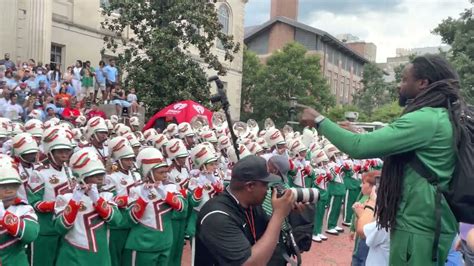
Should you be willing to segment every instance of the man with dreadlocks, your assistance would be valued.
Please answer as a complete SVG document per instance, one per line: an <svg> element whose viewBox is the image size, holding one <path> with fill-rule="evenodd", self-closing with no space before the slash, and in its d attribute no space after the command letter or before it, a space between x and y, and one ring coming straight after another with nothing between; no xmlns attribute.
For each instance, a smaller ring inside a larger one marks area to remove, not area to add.
<svg viewBox="0 0 474 266"><path fill-rule="evenodd" d="M446 189L451 180L455 166L456 154L454 145L458 145L459 117L455 117L453 104L466 105L460 94L458 75L444 58L434 55L418 56L405 67L399 89L399 103L405 107L402 116L386 127L366 134L356 134L340 127L311 108L306 108L301 119L303 124L317 127L318 131L342 151L354 158L368 158L385 157L376 205L377 221L380 227L391 230L390 265L429 265L436 261L435 265L444 265L451 245L457 231L458 224L446 200L442 197L439 211L441 211L439 245L435 246L436 216L436 188L414 170L409 163L415 155L425 166L437 175L441 189Z"/></svg>

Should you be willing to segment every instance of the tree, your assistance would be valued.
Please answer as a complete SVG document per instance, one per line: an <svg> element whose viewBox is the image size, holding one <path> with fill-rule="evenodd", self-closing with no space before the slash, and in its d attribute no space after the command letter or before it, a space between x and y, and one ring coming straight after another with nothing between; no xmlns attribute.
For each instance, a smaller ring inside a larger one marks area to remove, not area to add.
<svg viewBox="0 0 474 266"><path fill-rule="evenodd" d="M252 52L245 48L243 55L243 65L242 69L243 73L242 81L241 98L241 120L245 121L253 117L251 102L252 98L252 93L257 85L260 84L260 80L263 70L263 66L260 61L256 54Z"/></svg>
<svg viewBox="0 0 474 266"><path fill-rule="evenodd" d="M374 110L371 117L371 121L376 121L386 123L390 123L401 115L403 108L399 106L398 102L391 102L393 103L386 104Z"/></svg>
<svg viewBox="0 0 474 266"><path fill-rule="evenodd" d="M226 71L216 55L210 53L217 40L221 42L225 54L224 60L233 61L233 54L239 50L240 44L232 42L232 37L221 32L222 25L219 23L214 4L207 1L170 0L141 0L127 1L121 1L111 1L110 5L103 10L106 19L101 24L102 28L113 33L117 37L104 37L105 47L118 55L118 63L120 67L127 75L125 81L126 85L135 87L140 98L146 103L147 107L159 110L172 102L185 99L192 99L202 103L208 103L210 90L203 68L188 54L193 49L197 51L201 60L211 68L215 69L219 75L225 75ZM124 37L124 32L130 32L130 36ZM112 15L117 11L120 15Z"/></svg>
<svg viewBox="0 0 474 266"><path fill-rule="evenodd" d="M467 102L474 104L474 47L473 43L474 33L474 26L473 9L467 9L462 13L461 13L459 18L456 19L449 17L441 22L438 27L434 29L434 33L439 34L442 38L443 42L451 46L450 54L448 57L460 75L461 85L461 91ZM472 4L474 1L471 0Z"/></svg>
<svg viewBox="0 0 474 266"><path fill-rule="evenodd" d="M359 117L357 121L364 122L369 122L370 118L365 115L357 106L351 105L339 105L331 107L326 113L326 116L333 121L344 121L346 120L345 115L346 112L357 112L359 113Z"/></svg>
<svg viewBox="0 0 474 266"><path fill-rule="evenodd" d="M282 127L289 118L290 97L296 97L298 103L316 107L319 110L326 110L335 104L335 100L329 89L327 82L321 72L320 58L316 55L306 55L307 50L301 44L295 43L291 43L286 45L283 49L272 54L268 59L266 65L262 65L260 73L256 75L254 72L250 72L251 68L245 68L245 64L252 65L258 69L255 63L244 62L244 68L243 79L252 86L244 86L244 90L250 88L243 96L247 99L252 111L251 113L243 113L243 117L251 117L256 120L261 122L268 117L272 118L278 127ZM247 55L244 60L254 60L255 58Z"/></svg>
<svg viewBox="0 0 474 266"><path fill-rule="evenodd" d="M388 102L390 97L389 93L390 85L385 81L383 77L384 73L376 64L372 63L367 63L364 67L362 83L363 83L363 88L357 92L354 96L354 101L356 106L360 108L366 115L370 117L374 109L383 105Z"/></svg>
<svg viewBox="0 0 474 266"><path fill-rule="evenodd" d="M394 68L395 76L395 80L389 83L388 86L388 95L389 95L387 100L391 102L396 101L398 101L399 96L398 89L397 89L401 81L404 68L405 68L406 64L400 64Z"/></svg>

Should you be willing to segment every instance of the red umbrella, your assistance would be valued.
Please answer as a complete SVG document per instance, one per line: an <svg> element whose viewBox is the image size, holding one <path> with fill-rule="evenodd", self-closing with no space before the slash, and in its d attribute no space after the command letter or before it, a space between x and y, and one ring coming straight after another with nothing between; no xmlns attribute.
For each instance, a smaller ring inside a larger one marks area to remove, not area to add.
<svg viewBox="0 0 474 266"><path fill-rule="evenodd" d="M184 122L190 122L192 118L198 115L202 115L207 117L210 127L212 124L212 112L203 106L191 100L187 100L175 103L174 103L166 107L155 114L147 123L142 130L146 130L153 127L157 119L163 118L167 121L172 121L173 117L176 120L178 124Z"/></svg>

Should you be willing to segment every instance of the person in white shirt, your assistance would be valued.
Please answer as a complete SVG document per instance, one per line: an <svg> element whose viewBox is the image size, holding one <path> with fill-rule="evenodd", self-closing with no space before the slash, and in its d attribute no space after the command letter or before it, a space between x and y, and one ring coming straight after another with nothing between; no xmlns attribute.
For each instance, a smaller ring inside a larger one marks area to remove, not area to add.
<svg viewBox="0 0 474 266"><path fill-rule="evenodd" d="M13 121L17 121L21 119L21 115L24 113L22 106L16 103L17 98L17 94L15 93L11 93L10 96L10 100L8 104L4 106L3 113L4 118L8 118Z"/></svg>
<svg viewBox="0 0 474 266"><path fill-rule="evenodd" d="M353 208L358 218L356 227L356 231L359 237L365 240L369 250L365 264L367 266L382 266L389 265L390 243L390 233L385 230L377 227L376 217L374 212L376 199L376 186L374 186L368 201L364 205L360 203L356 203Z"/></svg>

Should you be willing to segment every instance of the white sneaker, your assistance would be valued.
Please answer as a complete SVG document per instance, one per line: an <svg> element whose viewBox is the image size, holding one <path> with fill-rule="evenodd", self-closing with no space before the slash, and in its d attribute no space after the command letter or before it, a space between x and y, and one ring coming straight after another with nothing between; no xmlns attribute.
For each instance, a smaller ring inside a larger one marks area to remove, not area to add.
<svg viewBox="0 0 474 266"><path fill-rule="evenodd" d="M342 225L348 227L352 226L351 225L351 223L343 222Z"/></svg>
<svg viewBox="0 0 474 266"><path fill-rule="evenodd" d="M333 235L338 235L339 233L334 227L333 229L329 229L325 231L327 233Z"/></svg>
<svg viewBox="0 0 474 266"><path fill-rule="evenodd" d="M322 240L319 235L313 235L312 238L313 241L320 243L322 242Z"/></svg>
<svg viewBox="0 0 474 266"><path fill-rule="evenodd" d="M344 229L338 226L337 225L334 229L338 231L339 232L344 232Z"/></svg>
<svg viewBox="0 0 474 266"><path fill-rule="evenodd" d="M325 240L324 241L328 239L328 237L322 234L318 234L318 236L321 240Z"/></svg>

